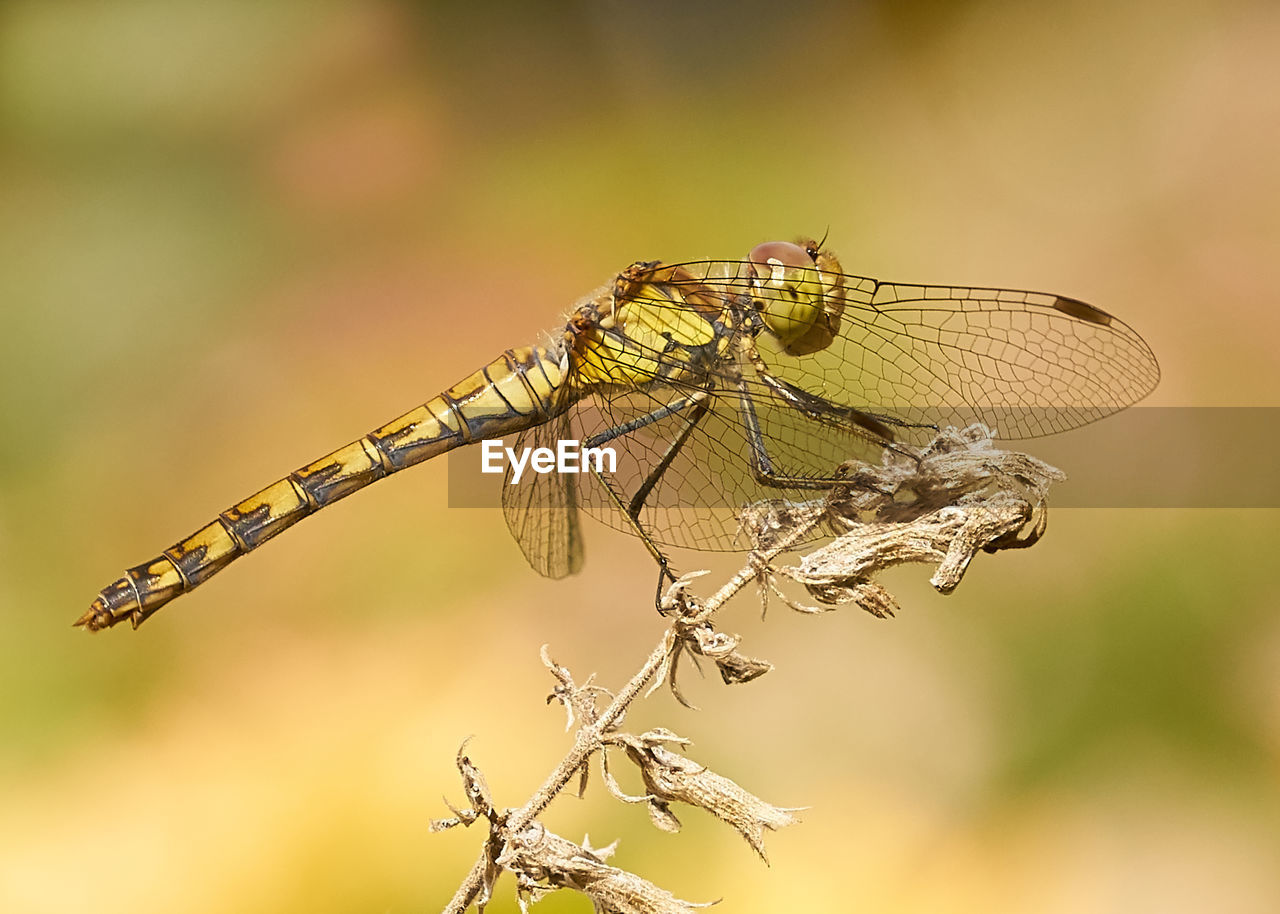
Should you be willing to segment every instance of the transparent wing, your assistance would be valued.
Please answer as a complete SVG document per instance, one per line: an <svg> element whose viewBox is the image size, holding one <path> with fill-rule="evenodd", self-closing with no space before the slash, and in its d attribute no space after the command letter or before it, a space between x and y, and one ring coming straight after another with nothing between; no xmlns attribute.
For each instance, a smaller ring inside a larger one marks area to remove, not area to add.
<svg viewBox="0 0 1280 914"><path fill-rule="evenodd" d="M1148 345L1125 323L1085 303L1056 295L1012 290L894 284L846 276L847 300L839 335L827 349L804 356L777 355L775 367L780 375L818 395L848 399L917 423L961 426L981 420L1005 439L1032 438L1070 430L1105 417L1142 399L1157 386L1159 367Z"/></svg>
<svg viewBox="0 0 1280 914"><path fill-rule="evenodd" d="M1160 370L1148 346L1125 323L1081 301L1049 294L1011 290L888 283L839 273L844 305L835 337L820 350L794 356L758 334L759 360L745 358L739 345L726 345L714 359L631 341L626 384L598 385L594 395L571 411L580 434L609 437L620 461L613 488L626 500L644 493L638 517L658 544L700 548L742 549L736 530L739 508L761 499L807 500L816 494L803 481L830 478L838 464L850 459L876 460L888 440L923 443L934 437L936 427L982 421L1004 438L1021 439L1056 433L1090 423L1140 400L1156 386ZM770 307L774 293L753 283L747 261L702 261L677 265L667 284L681 286L705 309L710 301L741 318L735 327L720 333L749 334L750 314ZM600 486L587 483L578 494L588 512L622 531L633 527ZM641 282L637 294L661 325L663 309L672 309L672 328L688 318L688 307ZM775 476L763 480L752 460L753 448L763 448ZM635 364L649 359L660 368L637 381ZM747 400L758 433L744 420ZM650 326L646 339L661 339Z"/></svg>
<svg viewBox="0 0 1280 914"><path fill-rule="evenodd" d="M800 356L769 350L767 333L758 338L770 372L820 398L879 414L895 415L920 426L986 422L1004 439L1034 438L1080 427L1132 405L1153 391L1159 379L1159 366L1149 347L1130 326L1094 306L1063 296L1029 291L884 282L850 274L838 274L845 302L836 338L824 349ZM726 298L750 298L766 310L778 294L750 282L749 263L730 261L683 264L691 282L720 288Z"/></svg>
<svg viewBox="0 0 1280 914"><path fill-rule="evenodd" d="M525 472L518 483L513 481L513 468L509 462L502 491L502 507L509 528L531 566L543 576L558 579L579 571L583 563L583 547L578 510L576 477L570 474ZM514 446L517 454L524 448L555 447L557 440L567 437L567 416L560 417L526 430L519 435Z"/></svg>

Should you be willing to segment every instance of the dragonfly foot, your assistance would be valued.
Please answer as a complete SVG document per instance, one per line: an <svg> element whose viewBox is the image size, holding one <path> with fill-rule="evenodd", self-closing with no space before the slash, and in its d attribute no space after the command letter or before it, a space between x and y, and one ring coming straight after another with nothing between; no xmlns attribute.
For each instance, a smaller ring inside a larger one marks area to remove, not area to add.
<svg viewBox="0 0 1280 914"><path fill-rule="evenodd" d="M668 560L663 556L658 556L659 573L655 595L655 609L661 615L665 615L663 604L663 598L669 586L676 583L677 577L670 568Z"/></svg>

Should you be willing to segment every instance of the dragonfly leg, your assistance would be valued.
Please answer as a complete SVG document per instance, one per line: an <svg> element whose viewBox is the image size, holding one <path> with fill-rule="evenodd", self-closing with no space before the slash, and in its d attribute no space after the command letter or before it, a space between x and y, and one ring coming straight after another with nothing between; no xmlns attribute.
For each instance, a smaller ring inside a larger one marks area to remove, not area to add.
<svg viewBox="0 0 1280 914"><path fill-rule="evenodd" d="M700 391L694 394L679 398L644 415L610 428L587 439L584 443L584 447L596 447L630 433L675 414L697 403L703 402L707 397L707 391Z"/></svg>
<svg viewBox="0 0 1280 914"><path fill-rule="evenodd" d="M663 597L669 585L675 583L677 579L676 575L671 571L667 558L662 555L658 556L659 572L655 596L655 608L659 614L663 614L664 610L662 603Z"/></svg>
<svg viewBox="0 0 1280 914"><path fill-rule="evenodd" d="M664 583L668 579L674 584L675 576L670 569L669 560L649 535L645 528L631 512L628 506L610 482L604 477L599 469L593 467L592 472L614 505L627 519L636 534L659 566L658 586L655 597L655 608L662 613L661 598L665 590Z"/></svg>
<svg viewBox="0 0 1280 914"><path fill-rule="evenodd" d="M816 422L836 426L907 456L913 456L897 444L895 429L925 429L936 432L937 427L930 424L912 423L891 415L873 413L817 396L774 375L753 347L746 353L757 376L782 402ZM777 472L769 456L765 437L761 430L752 393L743 380L739 383L740 409L750 445L753 471L759 483L781 488L825 489L845 481L840 477L792 477Z"/></svg>
<svg viewBox="0 0 1280 914"><path fill-rule="evenodd" d="M704 391L701 396L695 395L686 399L697 402L693 410L688 416L683 428L665 452L659 462L652 467L643 482L633 495L628 505L627 513L637 522L641 510L650 493L678 454L709 409L709 393Z"/></svg>
<svg viewBox="0 0 1280 914"><path fill-rule="evenodd" d="M754 478L763 485L781 488L828 489L839 480L811 477L789 477L777 472L769 455L764 435L762 434L755 408L754 400L745 382L740 382L740 411L750 449L750 462Z"/></svg>
<svg viewBox="0 0 1280 914"><path fill-rule="evenodd" d="M591 437L584 443L588 447L595 447L678 413L692 406L693 410L686 419L684 427L658 463L650 470L645 479L629 501L624 502L623 498L598 469L593 469L593 473L617 508L623 513L659 566L659 576L654 606L661 612L661 600L668 582L674 583L676 579L667 558L650 536L639 519L639 514L649 494L708 410L710 393L704 390L673 401L651 412Z"/></svg>
<svg viewBox="0 0 1280 914"><path fill-rule="evenodd" d="M778 471L769 455L766 437L761 430L752 394L744 382L740 386L740 411L750 449L750 460L754 477L759 484L782 489L800 489L825 490L848 482L847 477L839 475L825 476L793 476ZM838 404L830 404L856 418L851 421L837 422L834 414L816 415L808 409L796 404L792 404L811 418L841 425L852 433L859 434L883 446L915 459L911 453L904 450L890 438L869 432L872 424L879 425L881 419Z"/></svg>
<svg viewBox="0 0 1280 914"><path fill-rule="evenodd" d="M684 427L656 465L652 467L641 485L633 495L627 506L626 512L636 530L642 530L639 514L654 487L680 451L709 409L709 394L704 391L686 420ZM655 547L655 555L659 564L659 576L655 599L655 608L662 613L662 599L668 581L674 585L677 576L670 570L668 559ZM696 399L699 395L695 395L688 400Z"/></svg>

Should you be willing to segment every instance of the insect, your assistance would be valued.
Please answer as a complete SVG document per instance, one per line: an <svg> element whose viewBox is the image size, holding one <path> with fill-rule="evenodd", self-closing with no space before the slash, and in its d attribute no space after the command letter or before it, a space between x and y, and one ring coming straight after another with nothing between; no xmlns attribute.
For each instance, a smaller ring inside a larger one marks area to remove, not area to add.
<svg viewBox="0 0 1280 914"><path fill-rule="evenodd" d="M411 411L277 481L227 509L206 525L104 588L76 624L95 631L128 619L134 626L303 518L385 476L464 445L516 434L515 452L575 439L587 448L613 448L621 466L608 475L507 474L502 501L507 524L533 568L555 578L577 571L584 560L578 509L640 536L665 568L664 548L743 549L734 521L737 509L764 498L806 498L839 482L835 468L854 455L872 459L887 446L926 442L941 425L984 421L1003 438L1032 438L1081 426L1134 404L1155 389L1160 369L1149 347L1128 325L1093 306L1069 297L1024 291L895 283L844 273L835 255L813 240L759 243L744 260L634 263L577 305L545 343L506 350L488 365Z"/></svg>

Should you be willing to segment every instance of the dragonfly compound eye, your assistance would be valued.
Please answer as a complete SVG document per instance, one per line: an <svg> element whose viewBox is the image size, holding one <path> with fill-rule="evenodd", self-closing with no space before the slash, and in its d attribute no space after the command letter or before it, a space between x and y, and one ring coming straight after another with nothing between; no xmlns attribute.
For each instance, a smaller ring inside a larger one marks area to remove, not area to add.
<svg viewBox="0 0 1280 914"><path fill-rule="evenodd" d="M842 278L840 272L828 272L820 268L811 254L802 246L788 242L765 242L754 247L749 256L753 300L764 324L789 355L803 355L819 351L827 347L838 334L844 304Z"/></svg>

